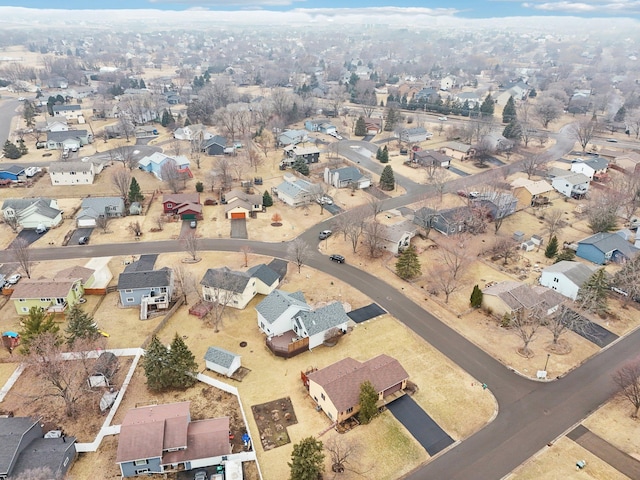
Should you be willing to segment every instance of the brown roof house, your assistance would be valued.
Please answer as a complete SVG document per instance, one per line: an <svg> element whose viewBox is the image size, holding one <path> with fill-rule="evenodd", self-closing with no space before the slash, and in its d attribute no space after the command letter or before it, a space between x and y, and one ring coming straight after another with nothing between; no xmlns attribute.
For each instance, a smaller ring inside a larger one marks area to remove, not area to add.
<svg viewBox="0 0 640 480"><path fill-rule="evenodd" d="M559 293L551 289L541 286L534 286L513 281L504 281L483 289L483 307L492 311L494 315L501 317L506 314L510 315L521 310L530 311L536 309L540 310L542 314L551 315L565 301L565 297Z"/></svg>
<svg viewBox="0 0 640 480"><path fill-rule="evenodd" d="M191 421L189 408L190 401L170 404L155 405L131 409L127 413L121 425L116 460L120 467L122 476L129 477L144 474L172 472L219 464L223 458L231 453L231 446L229 442L229 418L225 417L195 421Z"/></svg>
<svg viewBox="0 0 640 480"><path fill-rule="evenodd" d="M67 309L78 303L80 298L84 296L83 277L67 277L64 271L53 279L26 279L16 285L10 298L14 302L14 306L18 315L28 315L31 307L43 308L46 313L63 313ZM70 275L74 273L69 272Z"/></svg>
<svg viewBox="0 0 640 480"><path fill-rule="evenodd" d="M548 204L551 196L553 196L554 189L549 183L544 180L535 181L525 178L517 178L511 183L512 189L512 193L517 199L517 210L533 206Z"/></svg>
<svg viewBox="0 0 640 480"><path fill-rule="evenodd" d="M245 219L249 217L255 218L257 212L261 212L265 211L263 205L263 196L259 194L249 194L239 189L234 189L224 195L225 203L226 201L225 212L225 218L234 219Z"/></svg>
<svg viewBox="0 0 640 480"><path fill-rule="evenodd" d="M403 395L409 376L407 372L397 360L385 354L381 354L364 362L348 357L322 369L306 374L303 378L308 389L309 394L330 419L338 423L342 422L358 413L360 388L363 382L369 381L378 393L378 406L382 406L387 404Z"/></svg>

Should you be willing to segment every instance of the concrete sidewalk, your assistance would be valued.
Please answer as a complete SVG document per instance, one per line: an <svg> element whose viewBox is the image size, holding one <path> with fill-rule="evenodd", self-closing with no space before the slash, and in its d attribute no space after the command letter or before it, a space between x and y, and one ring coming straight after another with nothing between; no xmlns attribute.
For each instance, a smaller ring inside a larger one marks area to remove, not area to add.
<svg viewBox="0 0 640 480"><path fill-rule="evenodd" d="M613 467L620 472L632 479L640 479L640 461L623 452L582 425L580 425L567 434L567 437L574 441Z"/></svg>

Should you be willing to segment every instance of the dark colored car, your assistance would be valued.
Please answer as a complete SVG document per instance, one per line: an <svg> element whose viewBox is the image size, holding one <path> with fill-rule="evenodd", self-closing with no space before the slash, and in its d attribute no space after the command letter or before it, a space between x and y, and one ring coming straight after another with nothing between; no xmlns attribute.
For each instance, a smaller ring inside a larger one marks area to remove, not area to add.
<svg viewBox="0 0 640 480"><path fill-rule="evenodd" d="M333 261L337 262L338 263L344 263L345 261L345 257L341 255L337 254L331 254L329 258Z"/></svg>

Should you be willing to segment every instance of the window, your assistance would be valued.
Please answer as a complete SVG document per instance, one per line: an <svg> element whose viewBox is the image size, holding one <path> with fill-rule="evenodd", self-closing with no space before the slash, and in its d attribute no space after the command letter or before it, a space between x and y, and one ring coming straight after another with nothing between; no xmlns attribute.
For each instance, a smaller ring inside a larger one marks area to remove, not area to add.
<svg viewBox="0 0 640 480"><path fill-rule="evenodd" d="M352 413L353 411L353 407L349 407L346 411L346 413Z"/></svg>
<svg viewBox="0 0 640 480"><path fill-rule="evenodd" d="M324 393L321 393L321 397L324 401L325 400L325 396Z"/></svg>
<svg viewBox="0 0 640 480"><path fill-rule="evenodd" d="M26 299L22 298L18 300L20 301L18 302L26 302Z"/></svg>
<svg viewBox="0 0 640 480"><path fill-rule="evenodd" d="M131 289L125 289L125 293L132 293L133 290Z"/></svg>
<svg viewBox="0 0 640 480"><path fill-rule="evenodd" d="M147 468L143 468L145 469L137 469L135 470L135 474L137 475L145 473L149 473L151 471Z"/></svg>
<svg viewBox="0 0 640 480"><path fill-rule="evenodd" d="M127 299L126 297L126 302L128 303L132 303L134 302L134 298L130 297L128 297Z"/></svg>
<svg viewBox="0 0 640 480"><path fill-rule="evenodd" d="M161 287L160 289L160 293L167 293L167 287Z"/></svg>
<svg viewBox="0 0 640 480"><path fill-rule="evenodd" d="M21 307L21 311L25 313L29 311L30 310L26 307Z"/></svg>
<svg viewBox="0 0 640 480"><path fill-rule="evenodd" d="M144 460L138 460L134 461L134 465L137 466L144 465L148 465L148 460L146 459L142 459Z"/></svg>

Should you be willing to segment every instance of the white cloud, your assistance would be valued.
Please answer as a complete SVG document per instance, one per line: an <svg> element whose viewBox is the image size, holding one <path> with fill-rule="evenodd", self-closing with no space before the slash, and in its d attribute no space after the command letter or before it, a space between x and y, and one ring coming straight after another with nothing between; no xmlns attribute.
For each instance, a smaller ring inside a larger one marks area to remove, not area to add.
<svg viewBox="0 0 640 480"><path fill-rule="evenodd" d="M573 1L561 0L559 1L539 1L522 3L523 7L542 11L553 12L561 12L579 14L587 14L591 13L604 14L616 14L631 15L640 13L640 0L619 0L615 1L607 0L595 0Z"/></svg>
<svg viewBox="0 0 640 480"><path fill-rule="evenodd" d="M195 7L226 7L233 6L256 7L256 8L268 6L288 6L294 3L300 3L307 0L147 0L153 4L161 4L165 3L178 4L192 5Z"/></svg>

